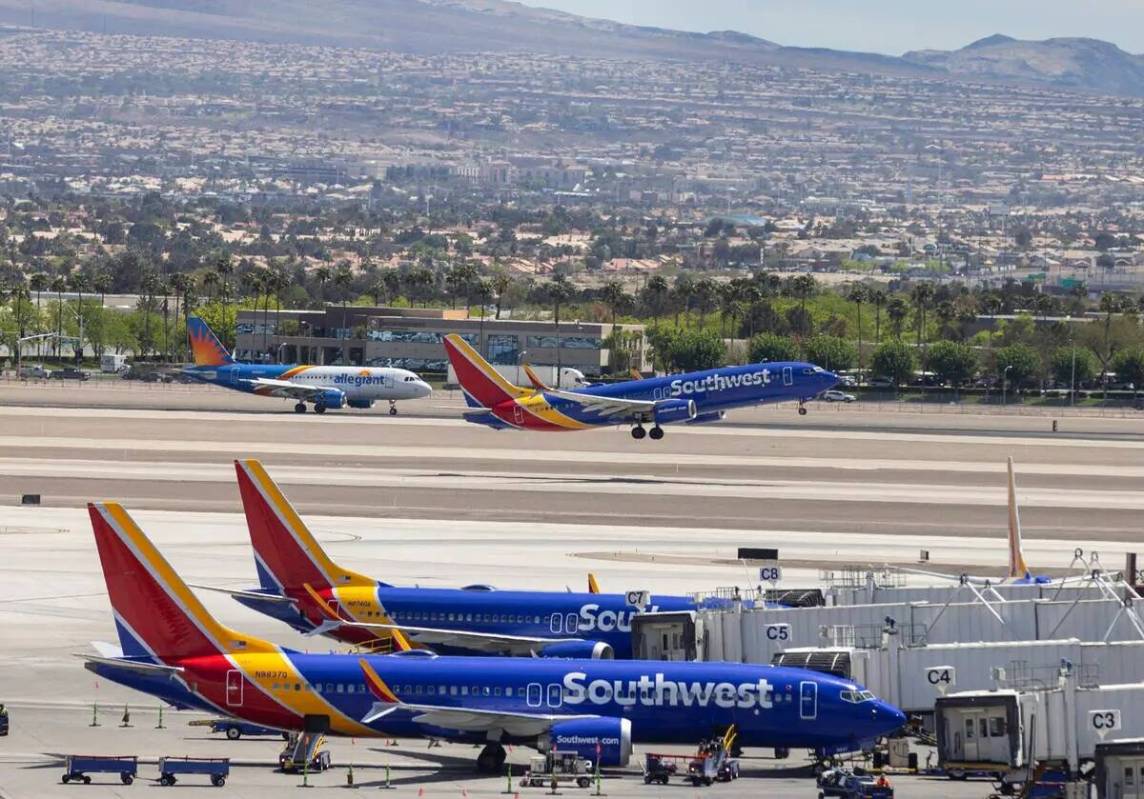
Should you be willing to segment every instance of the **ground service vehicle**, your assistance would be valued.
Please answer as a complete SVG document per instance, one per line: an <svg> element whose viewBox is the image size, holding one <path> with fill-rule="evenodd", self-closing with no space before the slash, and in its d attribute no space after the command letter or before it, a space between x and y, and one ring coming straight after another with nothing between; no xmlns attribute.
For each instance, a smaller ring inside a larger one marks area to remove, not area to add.
<svg viewBox="0 0 1144 799"><path fill-rule="evenodd" d="M592 780L592 762L581 757L574 751L553 751L531 758L528 770L521 784L533 787L556 786L562 783L572 783L581 788L589 787Z"/></svg>
<svg viewBox="0 0 1144 799"><path fill-rule="evenodd" d="M223 758L161 757L158 763L160 774L160 784L166 786L174 785L177 781L177 775L208 775L213 786L222 788L229 774L229 758Z"/></svg>
<svg viewBox="0 0 1144 799"><path fill-rule="evenodd" d="M893 799L894 793L893 789L884 778L875 778L869 775L857 775L845 769L831 769L822 773L818 779L819 799L830 797L839 797L843 799Z"/></svg>
<svg viewBox="0 0 1144 799"><path fill-rule="evenodd" d="M69 755L65 759L65 772L62 778L62 782L81 781L85 784L91 784L90 774L96 773L117 774L124 785L131 785L137 775L138 767L138 758L134 756Z"/></svg>

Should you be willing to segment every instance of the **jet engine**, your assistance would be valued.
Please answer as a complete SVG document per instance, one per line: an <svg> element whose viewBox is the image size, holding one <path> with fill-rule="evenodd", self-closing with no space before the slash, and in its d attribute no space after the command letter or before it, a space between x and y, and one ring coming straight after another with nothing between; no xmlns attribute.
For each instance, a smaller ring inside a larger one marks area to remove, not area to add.
<svg viewBox="0 0 1144 799"><path fill-rule="evenodd" d="M323 390L316 401L316 403L331 409L339 409L345 406L346 402L346 394L341 390L334 387Z"/></svg>
<svg viewBox="0 0 1144 799"><path fill-rule="evenodd" d="M553 725L548 733L538 738L537 749L542 752L553 751L575 751L579 756L589 760L595 765L598 758L600 767L622 767L628 764L632 753L631 720L624 718L594 718L569 720Z"/></svg>
<svg viewBox="0 0 1144 799"><path fill-rule="evenodd" d="M549 644L540 651L541 656L547 658L594 659L614 660L614 651L611 645L602 641L578 640Z"/></svg>
<svg viewBox="0 0 1144 799"><path fill-rule="evenodd" d="M722 411L714 411L698 414L687 422L689 424L704 424L722 421L726 418L726 413Z"/></svg>
<svg viewBox="0 0 1144 799"><path fill-rule="evenodd" d="M374 404L374 400L370 399L354 399L346 401L349 407L357 409L367 409L372 408Z"/></svg>
<svg viewBox="0 0 1144 799"><path fill-rule="evenodd" d="M675 422L688 421L696 418L697 412L694 400L671 399L662 401L656 404L653 411L653 418L657 425Z"/></svg>

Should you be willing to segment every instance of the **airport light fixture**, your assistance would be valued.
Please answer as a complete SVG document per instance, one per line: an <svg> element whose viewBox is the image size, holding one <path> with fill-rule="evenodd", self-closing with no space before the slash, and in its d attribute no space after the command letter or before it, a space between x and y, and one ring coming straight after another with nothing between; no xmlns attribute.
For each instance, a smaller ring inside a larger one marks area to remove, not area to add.
<svg viewBox="0 0 1144 799"><path fill-rule="evenodd" d="M1002 374L1002 403L1003 407L1007 405L1007 376L1013 365L1006 365Z"/></svg>

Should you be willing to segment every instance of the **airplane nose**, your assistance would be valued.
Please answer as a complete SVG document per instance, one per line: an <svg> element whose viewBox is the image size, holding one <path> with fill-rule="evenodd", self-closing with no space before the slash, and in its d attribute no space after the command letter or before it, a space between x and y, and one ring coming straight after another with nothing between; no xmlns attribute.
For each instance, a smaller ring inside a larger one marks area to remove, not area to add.
<svg viewBox="0 0 1144 799"><path fill-rule="evenodd" d="M875 724L881 733L890 733L902 727L907 722L907 716L898 708L883 701L875 701L871 714Z"/></svg>
<svg viewBox="0 0 1144 799"><path fill-rule="evenodd" d="M824 371L822 378L827 385L824 387L828 389L838 384L840 380L839 376L835 373L828 371Z"/></svg>
<svg viewBox="0 0 1144 799"><path fill-rule="evenodd" d="M426 397L431 396L433 392L432 388L429 384L424 381L419 381L418 386L419 391L418 392L418 397Z"/></svg>

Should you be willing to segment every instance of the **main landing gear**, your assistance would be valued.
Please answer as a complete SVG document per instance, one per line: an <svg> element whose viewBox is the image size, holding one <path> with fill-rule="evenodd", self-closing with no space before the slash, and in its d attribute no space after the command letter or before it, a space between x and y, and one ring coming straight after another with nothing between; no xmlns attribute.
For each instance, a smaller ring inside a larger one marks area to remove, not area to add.
<svg viewBox="0 0 1144 799"><path fill-rule="evenodd" d="M298 401L294 407L295 413L304 414L308 408L304 402Z"/></svg>
<svg viewBox="0 0 1144 799"><path fill-rule="evenodd" d="M326 406L321 403L315 403L314 408L314 412L320 415L326 413Z"/></svg>
<svg viewBox="0 0 1144 799"><path fill-rule="evenodd" d="M799 400L798 409L798 415L806 415L808 411L806 407L806 400Z"/></svg>
<svg viewBox="0 0 1144 799"><path fill-rule="evenodd" d="M477 768L480 773L491 774L502 774L505 761L506 761L506 749L499 743L489 743L481 750L477 760Z"/></svg>
<svg viewBox="0 0 1144 799"><path fill-rule="evenodd" d="M652 440L661 440L665 434L663 428L658 425L654 426L647 432L641 424L638 424L632 428L631 433L632 437L637 440L641 440L649 435Z"/></svg>
<svg viewBox="0 0 1144 799"><path fill-rule="evenodd" d="M394 416L398 413L395 400L389 400L389 415Z"/></svg>

